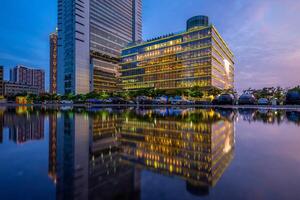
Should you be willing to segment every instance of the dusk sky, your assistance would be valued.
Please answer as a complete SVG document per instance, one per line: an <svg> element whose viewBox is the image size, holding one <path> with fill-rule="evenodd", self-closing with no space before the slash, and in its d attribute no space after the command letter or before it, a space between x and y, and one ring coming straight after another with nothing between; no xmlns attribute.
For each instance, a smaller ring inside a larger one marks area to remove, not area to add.
<svg viewBox="0 0 300 200"><path fill-rule="evenodd" d="M143 0L143 33L144 39L184 30L187 19L195 15L207 15L219 31L235 55L236 66L235 81L236 89L240 90L251 87L256 88L267 86L281 86L286 87L300 85L300 1L296 0L178 0ZM56 24L56 18L57 0L30 0L6 0L1 0L0 13L0 65L4 65L6 72L6 78L8 78L8 68L19 64L43 68L46 72L48 89L49 59L49 34L55 30Z"/></svg>

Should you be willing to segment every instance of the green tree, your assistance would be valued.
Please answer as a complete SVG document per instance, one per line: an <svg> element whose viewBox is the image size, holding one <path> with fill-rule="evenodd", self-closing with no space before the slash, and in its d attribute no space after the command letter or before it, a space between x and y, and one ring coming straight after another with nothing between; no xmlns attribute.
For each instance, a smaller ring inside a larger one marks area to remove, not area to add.
<svg viewBox="0 0 300 200"><path fill-rule="evenodd" d="M299 93L300 93L300 86L297 86L289 90L291 91L295 91Z"/></svg>
<svg viewBox="0 0 300 200"><path fill-rule="evenodd" d="M164 96L167 95L167 91L162 89L156 89L156 97L160 96Z"/></svg>
<svg viewBox="0 0 300 200"><path fill-rule="evenodd" d="M172 90L170 90L166 91L166 95L171 96L182 96L183 93L182 90L174 89Z"/></svg>
<svg viewBox="0 0 300 200"><path fill-rule="evenodd" d="M214 96L220 95L222 92L222 90L217 88L212 88L208 90L208 95L211 96L211 95Z"/></svg>
<svg viewBox="0 0 300 200"><path fill-rule="evenodd" d="M138 95L136 91L128 91L128 95L130 99L136 98Z"/></svg>
<svg viewBox="0 0 300 200"><path fill-rule="evenodd" d="M32 102L33 101L37 101L38 100L38 96L35 94L28 94L26 98L27 98L27 101Z"/></svg>
<svg viewBox="0 0 300 200"><path fill-rule="evenodd" d="M97 92L93 91L91 92L90 92L85 95L85 99L98 99L99 95Z"/></svg>
<svg viewBox="0 0 300 200"><path fill-rule="evenodd" d="M189 91L189 93L188 91L190 97L197 98L201 98L205 95L204 94L201 90L201 87L199 86L193 86Z"/></svg>
<svg viewBox="0 0 300 200"><path fill-rule="evenodd" d="M100 92L98 96L99 96L99 99L103 99L101 100L106 99L107 99L111 97L112 95L104 91Z"/></svg>

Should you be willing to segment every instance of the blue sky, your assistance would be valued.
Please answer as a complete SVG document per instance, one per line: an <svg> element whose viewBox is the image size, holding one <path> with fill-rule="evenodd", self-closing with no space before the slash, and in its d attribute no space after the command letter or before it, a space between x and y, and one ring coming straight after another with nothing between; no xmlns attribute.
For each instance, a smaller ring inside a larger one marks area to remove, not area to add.
<svg viewBox="0 0 300 200"><path fill-rule="evenodd" d="M185 29L185 22L191 16L203 14L209 16L211 22L215 25L234 53L236 62L236 87L239 91L244 88L252 87L257 88L265 86L275 86L279 85L286 87L300 84L300 80L299 76L300 72L300 28L299 24L300 18L300 1L291 0L177 0L143 0L143 38L147 39L164 34L181 31ZM0 15L0 65L4 65L6 70L6 78L8 73L8 68L18 64L22 64L34 67L40 67L45 69L48 83L49 63L49 34L56 29L56 12L57 0L1 0Z"/></svg>

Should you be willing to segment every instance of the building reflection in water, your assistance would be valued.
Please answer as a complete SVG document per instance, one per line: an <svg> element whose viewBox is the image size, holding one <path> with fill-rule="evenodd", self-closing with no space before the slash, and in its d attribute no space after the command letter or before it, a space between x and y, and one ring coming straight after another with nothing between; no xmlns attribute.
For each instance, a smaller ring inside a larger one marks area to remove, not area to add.
<svg viewBox="0 0 300 200"><path fill-rule="evenodd" d="M0 144L4 143L3 142L3 132L4 118L4 113L5 109L0 107Z"/></svg>
<svg viewBox="0 0 300 200"><path fill-rule="evenodd" d="M62 112L50 117L49 175L56 185L57 199L139 199L141 191L141 171L147 170L167 176L174 176L186 181L186 187L189 192L199 195L207 194L210 188L216 184L232 160L234 151L234 122L225 118L219 113L212 110L195 110L164 109L160 110L146 110L132 111L126 110L115 112L108 110L102 110L88 114L84 113Z"/></svg>
<svg viewBox="0 0 300 200"><path fill-rule="evenodd" d="M0 111L0 118L1 130L3 129L4 128L8 128L9 136L9 140L14 142L18 144L22 144L30 141L34 141L43 140L44 138L44 125L45 117L44 115L39 113L39 111L34 111L34 113L30 113L33 111L31 108L23 107L17 107L14 109L5 110ZM1 135L2 135L3 130L1 131ZM3 136L1 136L2 139L0 140L3 140Z"/></svg>
<svg viewBox="0 0 300 200"><path fill-rule="evenodd" d="M233 122L221 119L220 115L212 110L185 110L176 117L172 114L179 112L173 109L163 109L153 113L153 110L146 111L141 119L138 115L135 117L129 112L125 121L122 125L120 140L122 144L122 159L127 162L144 169L171 176L176 176L186 180L187 190L195 194L204 194L208 192L210 187L215 185L230 163L233 157L234 143L234 127Z"/></svg>
<svg viewBox="0 0 300 200"><path fill-rule="evenodd" d="M42 140L45 136L44 120L49 117L49 159L48 176L56 186L56 199L140 199L143 193L143 189L141 183L144 175L143 170L179 179L186 183L186 190L190 193L197 195L203 195L208 194L211 187L215 186L234 157L234 148L235 122L238 115L241 120L252 122L259 122L271 124L280 124L288 121L298 126L300 125L300 112L295 111L242 109L237 110L223 109L177 109L173 108L165 109L114 110L108 109L62 112L22 107L17 108L0 108L0 144L9 140L17 144L24 143L34 140ZM3 136L3 128L8 130L4 132L9 136Z"/></svg>
<svg viewBox="0 0 300 200"><path fill-rule="evenodd" d="M135 170L130 166L122 165L120 157L120 148L117 141L116 132L118 116L114 115L109 115L105 112L101 112L99 116L90 117L84 114L68 112L56 113L56 125L51 119L49 122L51 132L50 139L51 146L49 155L49 175L53 180L56 185L57 199L134 199L135 191ZM58 141L56 146L51 142ZM53 160L55 154L56 160Z"/></svg>
<svg viewBox="0 0 300 200"><path fill-rule="evenodd" d="M57 178L56 174L57 168L57 157L56 159L57 153L57 115L56 113L54 114L50 114L49 117L49 155L48 153L49 159L48 164L49 166L48 171L48 175L53 181L55 183L57 182Z"/></svg>

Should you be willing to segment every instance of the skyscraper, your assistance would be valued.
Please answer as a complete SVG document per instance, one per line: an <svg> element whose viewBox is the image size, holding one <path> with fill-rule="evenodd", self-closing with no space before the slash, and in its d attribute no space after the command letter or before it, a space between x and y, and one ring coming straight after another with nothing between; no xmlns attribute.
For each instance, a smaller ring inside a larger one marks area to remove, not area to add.
<svg viewBox="0 0 300 200"><path fill-rule="evenodd" d="M3 66L0 66L0 97L4 95L3 80L4 74L4 70Z"/></svg>
<svg viewBox="0 0 300 200"><path fill-rule="evenodd" d="M45 90L45 74L44 70L38 69L28 68L28 67L17 65L19 66L17 66L10 70L10 82L16 83L28 86L34 86L39 88L39 93L43 93Z"/></svg>
<svg viewBox="0 0 300 200"><path fill-rule="evenodd" d="M120 62L121 49L131 42L141 40L142 34L142 18L141 14L142 6L141 0L117 0L113 1L109 0L58 0L58 82L63 84L58 84L58 93L62 94L69 93L87 93L91 91L112 91L117 90L118 63Z"/></svg>
<svg viewBox="0 0 300 200"><path fill-rule="evenodd" d="M50 34L50 93L53 94L57 93L57 32L53 32L55 33Z"/></svg>

